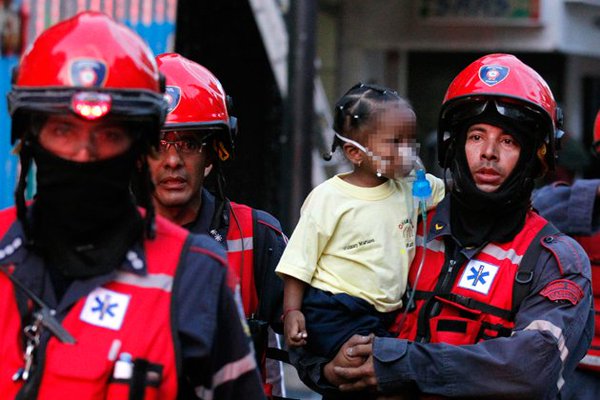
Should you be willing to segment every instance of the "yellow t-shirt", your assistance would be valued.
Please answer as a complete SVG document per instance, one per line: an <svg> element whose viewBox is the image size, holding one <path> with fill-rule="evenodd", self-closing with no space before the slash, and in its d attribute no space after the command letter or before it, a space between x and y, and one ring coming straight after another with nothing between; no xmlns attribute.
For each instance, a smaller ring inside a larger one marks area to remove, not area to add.
<svg viewBox="0 0 600 400"><path fill-rule="evenodd" d="M276 269L276 273L292 276L316 288L336 294L345 293L365 300L381 312L389 312L402 307L401 298L405 291L409 266L415 255L415 233L418 211L412 196L412 179L389 180L379 186L371 188L358 187L345 181L339 175L329 179L313 189L302 206L300 219ZM431 205L435 205L444 197L444 185L442 180L428 174L427 178L432 187Z"/></svg>

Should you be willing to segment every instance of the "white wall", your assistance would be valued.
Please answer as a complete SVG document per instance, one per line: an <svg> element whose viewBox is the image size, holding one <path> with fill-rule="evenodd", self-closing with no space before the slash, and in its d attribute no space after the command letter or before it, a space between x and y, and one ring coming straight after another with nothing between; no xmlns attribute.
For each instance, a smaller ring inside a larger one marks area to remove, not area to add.
<svg viewBox="0 0 600 400"><path fill-rule="evenodd" d="M562 15L561 23L562 30L557 48L557 50L563 53L590 57L600 57L600 1L568 1L563 4L564 9Z"/></svg>

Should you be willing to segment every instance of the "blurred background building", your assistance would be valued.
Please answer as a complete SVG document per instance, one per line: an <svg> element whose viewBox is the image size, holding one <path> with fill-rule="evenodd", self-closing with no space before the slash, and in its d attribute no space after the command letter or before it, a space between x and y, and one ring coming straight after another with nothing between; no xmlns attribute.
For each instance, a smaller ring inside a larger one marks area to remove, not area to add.
<svg viewBox="0 0 600 400"><path fill-rule="evenodd" d="M586 155L591 141L593 120L600 103L600 0L211 0L0 0L0 126L5 136L0 142L0 166L3 176L0 186L0 207L11 205L17 164L8 142L9 123L4 96L10 86L11 71L23 49L46 27L81 10L89 9L102 11L127 24L145 38L156 54L174 50L206 66L216 74L234 100L234 112L241 121L235 159L226 167L229 178L228 193L232 198L270 211L280 217L289 232L297 220L299 206L310 188L346 166L340 155L329 162L321 161L320 154L328 150L333 134L331 130L331 105L345 90L358 81L377 83L392 87L410 99L417 113L421 155L429 169L435 172L435 142L431 137L436 128L439 106L450 80L469 63L485 53L511 52L535 69L547 80L565 113L565 128L578 153ZM591 162L581 162L583 156L575 156L577 175L592 177Z"/></svg>

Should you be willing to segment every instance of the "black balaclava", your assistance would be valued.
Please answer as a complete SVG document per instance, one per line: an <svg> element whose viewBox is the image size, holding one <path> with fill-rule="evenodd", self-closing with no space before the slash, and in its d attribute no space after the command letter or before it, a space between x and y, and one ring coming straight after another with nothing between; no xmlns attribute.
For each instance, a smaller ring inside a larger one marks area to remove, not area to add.
<svg viewBox="0 0 600 400"><path fill-rule="evenodd" d="M451 221L452 233L461 245L477 247L490 241L501 243L511 240L523 227L526 214L530 207L530 197L534 184L533 180L539 168L539 162L536 157L536 150L539 144L536 139L538 126L517 121L500 115L494 110L488 109L482 114L465 121L459 126L455 127L456 136L454 158L450 166L454 183L451 192ZM513 135L521 147L520 157L513 171L506 180L495 192L489 193L479 190L476 186L470 171L465 153L466 133L469 127L477 123L484 123L496 126Z"/></svg>
<svg viewBox="0 0 600 400"><path fill-rule="evenodd" d="M135 206L129 187L138 153L135 147L123 154L109 159L91 162L76 162L63 159L51 153L35 142L32 145L32 152L37 168L37 193L33 208L34 221L33 230L34 243L49 263L67 278L85 278L110 272L118 266L135 240L141 237L143 229L142 219Z"/></svg>

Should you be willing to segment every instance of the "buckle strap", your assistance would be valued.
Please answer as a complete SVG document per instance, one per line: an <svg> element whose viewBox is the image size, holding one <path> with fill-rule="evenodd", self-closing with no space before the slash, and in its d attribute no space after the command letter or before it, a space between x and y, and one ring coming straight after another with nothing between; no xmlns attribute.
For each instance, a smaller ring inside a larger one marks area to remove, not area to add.
<svg viewBox="0 0 600 400"><path fill-rule="evenodd" d="M459 304L466 307L484 312L484 313L492 315L511 321L514 319L514 315L511 310L507 310L482 302L458 294L450 293L451 294L437 295L440 297Z"/></svg>
<svg viewBox="0 0 600 400"><path fill-rule="evenodd" d="M291 365L288 352L284 350L273 347L268 347L266 350L266 357L270 359L280 361Z"/></svg>

